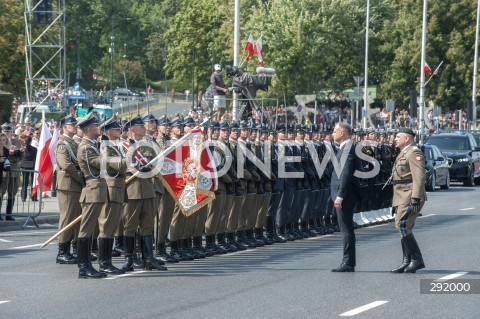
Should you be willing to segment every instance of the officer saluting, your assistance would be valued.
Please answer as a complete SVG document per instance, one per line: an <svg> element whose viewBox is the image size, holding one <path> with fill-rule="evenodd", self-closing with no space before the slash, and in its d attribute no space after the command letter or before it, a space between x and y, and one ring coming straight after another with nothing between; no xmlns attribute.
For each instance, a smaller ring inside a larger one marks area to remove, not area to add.
<svg viewBox="0 0 480 319"><path fill-rule="evenodd" d="M403 263L397 268L390 271L393 273L414 273L419 269L425 268L421 252L412 231L416 219L426 199L425 184L425 163L424 154L414 143L415 133L409 128L400 128L395 139L396 144L400 151L394 165L392 177L394 190L392 208L395 215L395 220L396 228L400 231L403 256Z"/></svg>
<svg viewBox="0 0 480 319"><path fill-rule="evenodd" d="M79 146L77 156L79 166L85 177L86 185L82 190L79 200L82 208L82 215L80 229L77 242L77 247L79 274L79 278L101 278L106 277L106 273L101 273L95 270L92 266L90 258L90 253L92 241L92 236L96 227L98 227L98 219L105 203L108 201L108 194L106 180L100 176L101 166L101 158L97 138L101 135L100 132L98 119L91 113L78 121L77 126L83 131L83 138Z"/></svg>

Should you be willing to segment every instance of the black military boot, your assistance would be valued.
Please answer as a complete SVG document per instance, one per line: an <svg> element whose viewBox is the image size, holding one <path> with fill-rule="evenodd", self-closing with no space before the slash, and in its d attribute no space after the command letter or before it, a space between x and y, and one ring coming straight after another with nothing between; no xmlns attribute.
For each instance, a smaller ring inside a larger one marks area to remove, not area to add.
<svg viewBox="0 0 480 319"><path fill-rule="evenodd" d="M221 251L224 250L226 254L227 253L237 252L239 250L237 246L235 245L235 241L234 234L229 235L229 233L218 233L216 236L218 245L216 246L220 252L221 254L225 254Z"/></svg>
<svg viewBox="0 0 480 319"><path fill-rule="evenodd" d="M172 257L177 259L180 261L187 261L189 260L187 257L180 253L179 241L171 241L170 246L171 244L171 249L170 254Z"/></svg>
<svg viewBox="0 0 480 319"><path fill-rule="evenodd" d="M308 222L306 221L302 221L300 224L300 231L301 233L305 233L308 237L316 237L317 235L317 233L312 230L311 231L308 227Z"/></svg>
<svg viewBox="0 0 480 319"><path fill-rule="evenodd" d="M246 231L238 231L237 229L237 242L241 243L245 245L249 248L256 248L256 245L252 242L248 240L247 236Z"/></svg>
<svg viewBox="0 0 480 319"><path fill-rule="evenodd" d="M214 255L215 253L210 250L207 250L203 245L203 241L202 236L195 236L197 237L193 237L193 243L194 249L195 249L203 253L206 257L210 257Z"/></svg>
<svg viewBox="0 0 480 319"><path fill-rule="evenodd" d="M192 238L182 239L182 246L185 251L194 257L194 259L202 259L206 257L202 252L198 250L193 248L192 242Z"/></svg>
<svg viewBox="0 0 480 319"><path fill-rule="evenodd" d="M247 249L247 245L243 243L238 241L235 237L235 233L228 233L226 234L227 238L227 243L233 246L237 249L237 251L241 250L245 250Z"/></svg>
<svg viewBox="0 0 480 319"><path fill-rule="evenodd" d="M287 226L285 225L281 226L279 226L278 231L278 236L281 238L286 240L287 241L295 241L295 237L288 232L287 231Z"/></svg>
<svg viewBox="0 0 480 319"><path fill-rule="evenodd" d="M77 258L77 242L76 240L72 240L71 242L72 252L73 253L71 253L74 258Z"/></svg>
<svg viewBox="0 0 480 319"><path fill-rule="evenodd" d="M135 236L135 241L133 257L133 267L135 268L142 269L144 268L144 264L142 259L143 258L139 257L143 255L143 245L141 237L138 233Z"/></svg>
<svg viewBox="0 0 480 319"><path fill-rule="evenodd" d="M156 258L164 262L169 263L178 263L179 261L178 259L167 253L166 248L165 242L157 243Z"/></svg>
<svg viewBox="0 0 480 319"><path fill-rule="evenodd" d="M106 277L108 275L101 273L94 269L91 263L90 257L91 243L91 238L77 238L77 252L78 256L77 256L79 272L79 278L92 278L97 279Z"/></svg>
<svg viewBox="0 0 480 319"><path fill-rule="evenodd" d="M406 273L415 273L416 271L417 270L425 268L425 266L421 252L414 236L412 232L410 234L404 237L403 238L405 244L410 254L411 261L404 271Z"/></svg>
<svg viewBox="0 0 480 319"><path fill-rule="evenodd" d="M132 271L134 271L133 264L133 258L135 241L135 237L128 237L124 236L123 238L124 242L124 246L125 262L121 269L125 272Z"/></svg>
<svg viewBox="0 0 480 319"><path fill-rule="evenodd" d="M99 271L104 273L111 274L122 274L125 272L122 270L117 268L112 265L112 257L111 252L112 254L113 239L105 238L98 238L98 253Z"/></svg>
<svg viewBox="0 0 480 319"><path fill-rule="evenodd" d="M157 260L153 256L153 236L149 235L151 236L146 236L142 237L143 250L143 258L144 270L153 270L166 271L167 269L166 267L162 265L165 262Z"/></svg>
<svg viewBox="0 0 480 319"><path fill-rule="evenodd" d="M7 199L6 213L6 217L5 220L8 221L15 221L15 219L11 216L13 211L14 205L14 199Z"/></svg>
<svg viewBox="0 0 480 319"><path fill-rule="evenodd" d="M402 264L398 267L394 269L391 270L391 273L403 273L405 269L409 265L411 260L409 252L407 247L406 246L404 241L402 237L401 242L402 249L403 255L403 260Z"/></svg>
<svg viewBox="0 0 480 319"><path fill-rule="evenodd" d="M256 245L256 247L261 247L265 246L265 242L263 241L261 236L258 238L256 238L254 229L248 229L246 232L248 240Z"/></svg>
<svg viewBox="0 0 480 319"><path fill-rule="evenodd" d="M92 243L91 250L91 261L97 261L98 257L98 243L97 238L92 238L91 245Z"/></svg>
<svg viewBox="0 0 480 319"><path fill-rule="evenodd" d="M114 250L119 256L124 253L124 244L123 236L117 236L119 237L115 237L115 243Z"/></svg>
<svg viewBox="0 0 480 319"><path fill-rule="evenodd" d="M75 264L77 263L77 259L70 254L70 242L65 242L67 243L59 243L58 246L58 253L56 259L56 263L61 264Z"/></svg>
<svg viewBox="0 0 480 319"><path fill-rule="evenodd" d="M206 235L206 240L205 249L214 255L216 254L220 254L220 251L218 250L218 246L215 245L215 235ZM225 252L223 253L226 253L226 250L224 250Z"/></svg>
<svg viewBox="0 0 480 319"><path fill-rule="evenodd" d="M263 228L255 228L254 231L254 236L256 240L261 240L264 244L265 245L273 245L274 243L274 241L269 239L265 236L264 236L263 232Z"/></svg>
<svg viewBox="0 0 480 319"><path fill-rule="evenodd" d="M184 255L188 260L193 260L195 259L195 255L191 252L190 253L190 249L188 246L188 239L181 239L183 240L179 240L179 250L180 254Z"/></svg>

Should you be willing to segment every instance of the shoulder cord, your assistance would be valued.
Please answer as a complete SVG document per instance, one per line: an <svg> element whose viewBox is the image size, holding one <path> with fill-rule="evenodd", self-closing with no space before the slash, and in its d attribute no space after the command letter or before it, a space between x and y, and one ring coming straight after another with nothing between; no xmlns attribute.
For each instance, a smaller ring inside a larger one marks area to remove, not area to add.
<svg viewBox="0 0 480 319"><path fill-rule="evenodd" d="M113 149L118 156L119 158L120 156L120 160L122 159L122 155L120 151L118 150L116 146L113 146L109 148ZM111 176L108 174L108 170L107 169L107 174L109 177L116 178L120 173L118 170L117 173L115 176Z"/></svg>
<svg viewBox="0 0 480 319"><path fill-rule="evenodd" d="M94 147L90 145L87 144L85 147L85 150L86 162L88 170L91 176L96 179L100 178L101 173L97 176L93 174L91 170L89 165L88 156L87 147L91 147L94 151L96 154L100 156L100 154L98 150Z"/></svg>
<svg viewBox="0 0 480 319"><path fill-rule="evenodd" d="M78 160L74 153L72 148L70 144L65 141L63 141L64 145L65 145L70 156L72 161L73 162L77 164L78 164Z"/></svg>

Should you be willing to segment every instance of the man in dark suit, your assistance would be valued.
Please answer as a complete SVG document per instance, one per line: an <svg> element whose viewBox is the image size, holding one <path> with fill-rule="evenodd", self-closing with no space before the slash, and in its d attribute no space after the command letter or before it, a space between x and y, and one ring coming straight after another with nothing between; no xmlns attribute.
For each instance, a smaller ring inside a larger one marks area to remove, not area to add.
<svg viewBox="0 0 480 319"><path fill-rule="evenodd" d="M333 201L335 210L343 239L343 257L341 265L337 268L332 269L332 272L354 272L356 264L355 249L355 237L353 219L353 212L356 204L359 199L359 192L356 188L354 173L357 166L358 158L355 154L355 147L351 139L352 129L347 123L338 123L335 127L333 133L333 139L338 149L335 156L339 166L332 172L331 183L331 200Z"/></svg>

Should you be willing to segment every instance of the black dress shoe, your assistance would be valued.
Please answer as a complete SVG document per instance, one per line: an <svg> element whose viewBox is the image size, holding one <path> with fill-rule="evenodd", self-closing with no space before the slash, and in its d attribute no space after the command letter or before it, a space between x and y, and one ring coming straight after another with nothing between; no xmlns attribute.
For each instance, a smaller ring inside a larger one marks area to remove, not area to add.
<svg viewBox="0 0 480 319"><path fill-rule="evenodd" d="M348 265L344 263L343 263L337 268L335 268L330 271L333 272L354 272L356 267Z"/></svg>

